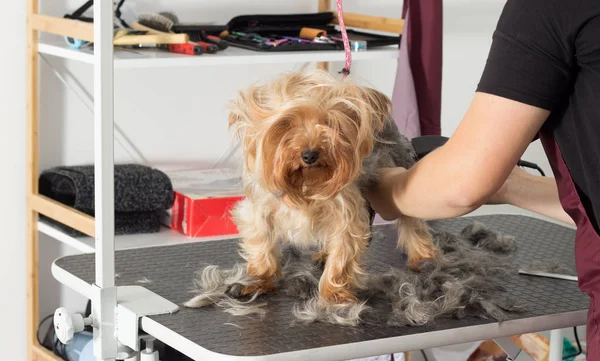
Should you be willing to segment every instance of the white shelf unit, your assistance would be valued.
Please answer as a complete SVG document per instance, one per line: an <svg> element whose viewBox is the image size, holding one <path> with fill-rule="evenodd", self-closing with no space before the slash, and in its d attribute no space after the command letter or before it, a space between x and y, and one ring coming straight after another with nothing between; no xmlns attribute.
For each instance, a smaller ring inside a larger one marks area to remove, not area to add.
<svg viewBox="0 0 600 361"><path fill-rule="evenodd" d="M225 65L260 64L322 62L344 62L344 51L312 51L269 53L248 50L234 47L229 48L215 54L204 54L200 56L183 55L152 49L132 50L114 49L114 69L143 68L208 66ZM37 46L40 53L78 61L89 64L94 64L94 55L92 50L88 49L75 50L70 48L64 41L55 40L41 43ZM399 55L398 46L387 46L353 53L352 57L355 61L397 59Z"/></svg>
<svg viewBox="0 0 600 361"><path fill-rule="evenodd" d="M188 237L178 232L162 226L160 231L156 233L120 235L114 237L115 246L115 250L120 250L138 248L176 245L189 243L210 241L235 238L238 235L226 235L210 237ZM70 246L82 253L91 253L95 252L95 240L90 236L75 237L67 234L54 225L50 224L49 222L40 220L37 225L39 232Z"/></svg>
<svg viewBox="0 0 600 361"><path fill-rule="evenodd" d="M38 0L27 0L27 67L28 71L27 88L27 218L28 316L27 322L28 336L28 360L60 360L37 342L36 333L39 320L38 307L38 237L41 232L84 253L95 253L96 279L92 292L93 316L101 327L94 328L95 354L102 360L114 360L118 341L115 335L115 310L117 306L114 263L114 251L120 249L169 245L220 239L229 237L198 238L192 239L165 228L159 233L138 235L114 236L114 176L113 135L114 119L114 69L225 65L317 62L320 68L327 68L327 62L344 61L344 51L319 51L269 54L231 47L219 53L196 56L180 55L151 49L125 50L113 47L112 39L113 25L113 1L96 1L94 5L95 23L91 24L38 14ZM94 137L96 201L94 218L38 194L39 159L38 150L38 105L39 57L40 53L89 64L94 68ZM404 20L345 13L346 26L402 34ZM353 60L397 59L399 53L397 45L353 53ZM50 223L39 220L39 213L88 235L87 237L71 237ZM82 39L94 42L94 50L87 48L76 50L71 48L61 39L65 36ZM318 11L329 11L330 0L318 0ZM40 41L40 33L54 34L58 39Z"/></svg>

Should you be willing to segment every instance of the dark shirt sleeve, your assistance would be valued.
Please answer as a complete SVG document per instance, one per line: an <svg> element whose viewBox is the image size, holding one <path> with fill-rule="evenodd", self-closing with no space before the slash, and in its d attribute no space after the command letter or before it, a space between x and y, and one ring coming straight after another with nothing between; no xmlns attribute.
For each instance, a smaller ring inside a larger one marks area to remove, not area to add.
<svg viewBox="0 0 600 361"><path fill-rule="evenodd" d="M478 92L488 93L552 111L567 98L572 80L573 36L569 16L565 16L565 5L570 1L558 0L508 0L501 15L492 39L492 44L484 70L477 88Z"/></svg>

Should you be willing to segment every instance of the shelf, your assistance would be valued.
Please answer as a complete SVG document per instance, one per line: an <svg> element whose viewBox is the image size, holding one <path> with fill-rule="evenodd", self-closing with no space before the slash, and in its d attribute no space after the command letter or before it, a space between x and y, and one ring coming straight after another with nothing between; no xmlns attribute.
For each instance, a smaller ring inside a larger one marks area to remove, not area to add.
<svg viewBox="0 0 600 361"><path fill-rule="evenodd" d="M118 236L115 237L115 249L118 250L173 245L235 238L235 235L214 237L194 238L190 238L168 228L162 227L160 232L147 234L138 234ZM38 221L38 228L39 232L43 233L84 253L93 253L95 250L94 239L90 237L73 237L66 234L56 227L45 221Z"/></svg>
<svg viewBox="0 0 600 361"><path fill-rule="evenodd" d="M206 54L199 56L183 55L155 49L127 49L115 48L114 55L114 68L146 68L155 67L220 65L263 64L284 63L325 62L344 61L344 51L311 51L276 53L267 53L232 47L215 54ZM88 48L77 50L72 49L63 41L56 40L41 42L38 46L38 52L41 53L90 64L94 64L94 58L92 49ZM398 46L387 46L360 52L354 52L352 56L353 60L371 60L398 59Z"/></svg>

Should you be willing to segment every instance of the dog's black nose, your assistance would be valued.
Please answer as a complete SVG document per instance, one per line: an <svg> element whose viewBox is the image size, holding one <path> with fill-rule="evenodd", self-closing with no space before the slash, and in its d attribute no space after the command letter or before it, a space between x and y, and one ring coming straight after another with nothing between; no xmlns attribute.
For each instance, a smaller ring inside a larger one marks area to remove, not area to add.
<svg viewBox="0 0 600 361"><path fill-rule="evenodd" d="M317 161L319 156L319 152L318 151L310 150L306 150L308 151L304 151L301 156L303 161L307 164L309 165L313 164Z"/></svg>

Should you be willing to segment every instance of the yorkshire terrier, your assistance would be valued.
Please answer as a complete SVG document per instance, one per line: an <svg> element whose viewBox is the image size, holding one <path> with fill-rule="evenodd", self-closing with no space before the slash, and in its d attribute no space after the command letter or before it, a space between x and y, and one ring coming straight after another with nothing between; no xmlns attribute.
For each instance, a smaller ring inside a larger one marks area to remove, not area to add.
<svg viewBox="0 0 600 361"><path fill-rule="evenodd" d="M318 251L312 258L325 263L319 285L319 293L322 301L336 303L357 302L356 293L364 274L361 259L367 248L370 237L372 214L364 195L377 181L378 168L400 166L408 169L416 162L416 156L410 141L400 133L391 116L391 101L382 92L345 80L337 79L325 72L318 71L305 74L287 73L266 84L255 84L240 92L232 102L229 123L240 139L245 160L243 176L245 199L238 203L232 213L241 237L241 253L247 264L247 272L259 281L253 286L245 287L244 294L273 291L281 274L279 242L288 242L306 249L318 247ZM407 255L410 267L418 268L422 261L435 259L438 253L424 220L403 216L398 221L398 244Z"/></svg>

